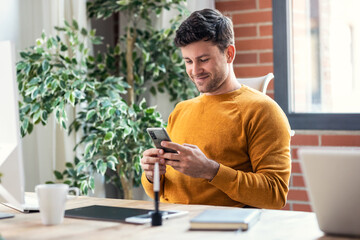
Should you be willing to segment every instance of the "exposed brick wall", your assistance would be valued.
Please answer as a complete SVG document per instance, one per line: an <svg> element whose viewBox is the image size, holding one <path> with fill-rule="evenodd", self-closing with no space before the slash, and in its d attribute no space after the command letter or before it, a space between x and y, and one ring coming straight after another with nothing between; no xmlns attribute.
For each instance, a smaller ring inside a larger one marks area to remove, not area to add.
<svg viewBox="0 0 360 240"><path fill-rule="evenodd" d="M237 77L255 77L263 75L273 71L272 21L272 5L271 0L216 0L216 9L233 19L235 35L235 41L237 52L236 58L234 64L235 73ZM290 183L290 189L288 197L288 202L284 209L288 210L303 211L312 211L300 164L298 159L297 152L299 148L306 147L339 146L349 146L360 147L360 131L299 131L295 130L295 135L291 138L292 171ZM275 79L270 84L268 88L267 94L272 97L274 93L273 82L277 80L275 75Z"/></svg>
<svg viewBox="0 0 360 240"><path fill-rule="evenodd" d="M234 64L235 73L237 77L249 77L265 75L270 72L273 72L273 56L272 51L273 47L272 36L272 15L271 0L216 0L216 8L233 20L235 37L235 44L237 52ZM268 87L268 95L273 96L273 82L271 82Z"/></svg>
<svg viewBox="0 0 360 240"><path fill-rule="evenodd" d="M286 209L296 210L301 211L311 211L311 207L309 201L305 182L303 176L297 152L299 148L314 147L360 147L360 131L313 131L297 130L291 141L292 170L290 185L290 191L288 197L288 203Z"/></svg>

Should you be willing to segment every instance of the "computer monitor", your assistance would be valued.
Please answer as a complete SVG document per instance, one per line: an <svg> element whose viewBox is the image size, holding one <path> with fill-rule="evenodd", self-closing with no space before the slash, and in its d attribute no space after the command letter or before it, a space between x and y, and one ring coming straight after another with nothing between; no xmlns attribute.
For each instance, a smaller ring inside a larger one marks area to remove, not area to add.
<svg viewBox="0 0 360 240"><path fill-rule="evenodd" d="M24 212L24 208L23 206L25 202L24 191L24 174L21 143L20 136L20 128L18 104L18 95L15 70L15 60L14 45L9 41L1 41L0 44L0 112L0 171L1 175L2 173L0 187L0 202Z"/></svg>

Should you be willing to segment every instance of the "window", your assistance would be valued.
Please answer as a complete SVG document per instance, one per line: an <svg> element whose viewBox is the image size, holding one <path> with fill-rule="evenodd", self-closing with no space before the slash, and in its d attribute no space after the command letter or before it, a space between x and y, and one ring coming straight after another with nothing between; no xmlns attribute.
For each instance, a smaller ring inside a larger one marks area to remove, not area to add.
<svg viewBox="0 0 360 240"><path fill-rule="evenodd" d="M360 8L360 0L273 0L273 24L275 91L275 99L287 115L293 129L360 130L360 125L360 20L355 11Z"/></svg>

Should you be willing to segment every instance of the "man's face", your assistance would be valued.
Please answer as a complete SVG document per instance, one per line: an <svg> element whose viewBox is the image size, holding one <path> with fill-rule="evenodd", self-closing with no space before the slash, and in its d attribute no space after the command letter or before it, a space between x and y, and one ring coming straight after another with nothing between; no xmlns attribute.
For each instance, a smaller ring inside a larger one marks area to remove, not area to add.
<svg viewBox="0 0 360 240"><path fill-rule="evenodd" d="M186 69L187 73L190 78L195 84L200 93L204 93L215 94L220 91L222 87L225 82L229 77L229 64L227 60L226 53L226 49L224 53L220 51L218 47L209 41L198 41L181 48L182 56L185 61Z"/></svg>

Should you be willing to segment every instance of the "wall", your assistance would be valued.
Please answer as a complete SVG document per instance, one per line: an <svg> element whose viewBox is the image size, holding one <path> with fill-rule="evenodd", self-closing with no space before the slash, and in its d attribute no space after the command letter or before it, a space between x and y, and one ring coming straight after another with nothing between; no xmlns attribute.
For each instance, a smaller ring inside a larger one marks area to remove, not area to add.
<svg viewBox="0 0 360 240"><path fill-rule="evenodd" d="M217 9L229 17L233 20L235 37L235 42L237 53L234 62L234 69L237 77L250 77L264 75L273 71L272 36L272 17L271 0L217 0L215 3ZM268 88L268 95L273 96L273 82L271 82Z"/></svg>
<svg viewBox="0 0 360 240"><path fill-rule="evenodd" d="M235 72L237 77L254 77L264 75L269 72L273 72L272 24L272 7L271 0L216 0L215 5L218 10L232 18L234 24L235 38L237 53L234 64ZM319 131L295 130L295 136L291 138L292 171L290 185L290 190L288 196L288 202L284 209L288 210L303 211L312 211L297 154L297 150L302 147L339 146L356 147L360 147L360 131ZM267 94L272 97L274 96L274 88L273 82L276 81L276 75L274 81L269 85Z"/></svg>

